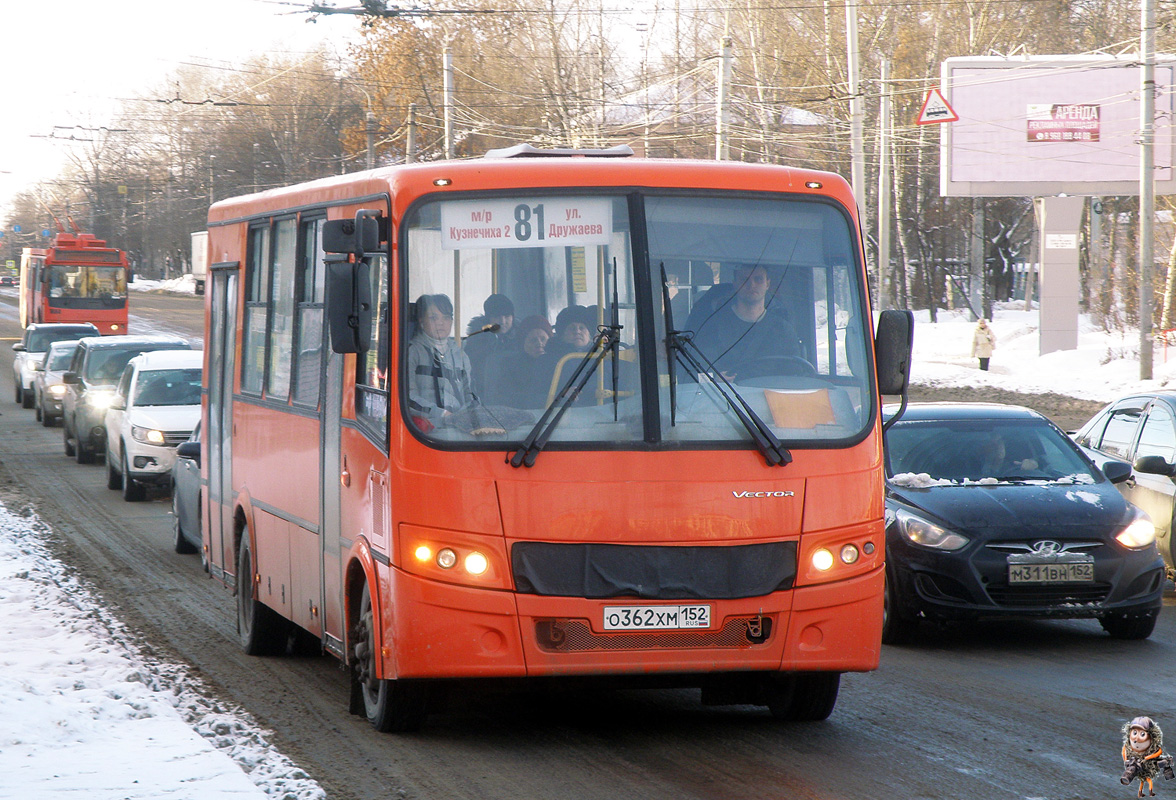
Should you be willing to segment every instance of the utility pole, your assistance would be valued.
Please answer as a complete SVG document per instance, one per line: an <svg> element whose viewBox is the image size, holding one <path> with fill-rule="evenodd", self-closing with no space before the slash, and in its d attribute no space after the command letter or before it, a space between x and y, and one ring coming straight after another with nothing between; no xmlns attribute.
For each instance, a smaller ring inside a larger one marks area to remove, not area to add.
<svg viewBox="0 0 1176 800"><path fill-rule="evenodd" d="M452 159L455 155L453 132L453 117L452 113L454 86L453 77L453 64L451 51L447 45L443 53L444 72L444 96L443 100L444 106L444 139L446 158Z"/></svg>
<svg viewBox="0 0 1176 800"><path fill-rule="evenodd" d="M718 68L718 85L716 115L716 153L715 158L720 161L729 160L729 148L728 133L730 112L728 94L731 75L732 42L730 36L725 36L722 41L722 49L720 61Z"/></svg>
<svg viewBox="0 0 1176 800"><path fill-rule="evenodd" d="M857 6L855 0L846 0L847 55L850 102L850 116L852 163L852 187L860 210L865 208L865 181L864 124L864 114L860 86Z"/></svg>
<svg viewBox="0 0 1176 800"><path fill-rule="evenodd" d="M411 103L408 107L408 112L406 124L407 129L406 136L405 163L410 164L414 162L416 158L416 105Z"/></svg>
<svg viewBox="0 0 1176 800"><path fill-rule="evenodd" d="M377 120L375 114L369 110L366 114L365 124L366 144L366 166L369 170L375 168L375 141L377 130Z"/></svg>
<svg viewBox="0 0 1176 800"><path fill-rule="evenodd" d="M1140 380L1150 380L1153 376L1153 349L1152 332L1154 243L1153 238L1155 198L1154 193L1155 76L1155 17L1153 0L1141 0L1141 63L1140 212L1140 274L1139 297L1140 339Z"/></svg>
<svg viewBox="0 0 1176 800"><path fill-rule="evenodd" d="M879 118L879 138L878 206L877 210L878 230L878 245L876 269L878 285L877 310L882 311L890 307L887 286L889 279L891 242L890 237L891 176L890 171L891 110L890 63L889 56L882 56L880 70L881 96Z"/></svg>

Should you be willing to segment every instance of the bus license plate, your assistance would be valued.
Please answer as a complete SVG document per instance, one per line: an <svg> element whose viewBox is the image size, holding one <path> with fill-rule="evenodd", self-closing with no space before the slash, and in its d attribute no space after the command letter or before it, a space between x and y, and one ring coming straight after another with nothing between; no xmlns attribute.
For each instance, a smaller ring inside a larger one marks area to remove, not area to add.
<svg viewBox="0 0 1176 800"><path fill-rule="evenodd" d="M1065 563L1063 564L1009 564L1009 584L1015 584L1094 582L1094 563Z"/></svg>
<svg viewBox="0 0 1176 800"><path fill-rule="evenodd" d="M605 607L603 611L603 630L664 630L703 629L710 628L711 606L704 604L694 605L652 606L619 606Z"/></svg>

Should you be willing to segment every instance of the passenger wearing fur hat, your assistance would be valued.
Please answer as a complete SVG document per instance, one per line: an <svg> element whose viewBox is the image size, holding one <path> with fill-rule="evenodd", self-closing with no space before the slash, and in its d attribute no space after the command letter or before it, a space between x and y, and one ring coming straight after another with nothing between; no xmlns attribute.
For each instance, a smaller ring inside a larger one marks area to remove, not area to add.
<svg viewBox="0 0 1176 800"><path fill-rule="evenodd" d="M474 390L484 398L489 372L489 363L496 354L503 353L513 349L517 342L514 326L514 304L505 294L496 293L488 296L483 304L484 314L475 316L468 325L463 348L471 364Z"/></svg>
<svg viewBox="0 0 1176 800"><path fill-rule="evenodd" d="M518 408L541 408L545 405L550 384L551 368L546 359L547 346L553 334L552 327L545 317L536 315L525 318L518 324L517 330L520 347L495 356L487 362L486 402Z"/></svg>
<svg viewBox="0 0 1176 800"><path fill-rule="evenodd" d="M1124 763L1124 772L1120 783L1128 785L1137 778L1139 779L1138 797L1143 797L1144 782L1146 781L1150 795L1155 796L1153 781L1162 768L1166 780L1176 777L1172 764L1172 757L1164 754L1162 748L1163 733L1159 725L1148 716L1137 716L1123 726L1123 738L1122 755Z"/></svg>

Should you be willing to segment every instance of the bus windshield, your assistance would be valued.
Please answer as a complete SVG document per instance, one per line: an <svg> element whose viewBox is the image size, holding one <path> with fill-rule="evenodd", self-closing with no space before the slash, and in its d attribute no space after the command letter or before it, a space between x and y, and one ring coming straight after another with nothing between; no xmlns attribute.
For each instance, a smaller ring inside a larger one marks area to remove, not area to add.
<svg viewBox="0 0 1176 800"><path fill-rule="evenodd" d="M66 307L111 308L121 307L125 302L127 290L125 269L121 267L74 265L53 265L46 270L49 286L48 298L50 306Z"/></svg>
<svg viewBox="0 0 1176 800"><path fill-rule="evenodd" d="M772 194L650 193L626 196L528 194L424 201L413 208L406 221L405 332L400 357L404 414L424 440L446 447L492 442L499 446L522 441L545 416L558 418L550 431L551 447L747 446L755 439L758 424L787 444L842 444L864 433L874 413L866 347L865 298L850 219L832 203Z"/></svg>

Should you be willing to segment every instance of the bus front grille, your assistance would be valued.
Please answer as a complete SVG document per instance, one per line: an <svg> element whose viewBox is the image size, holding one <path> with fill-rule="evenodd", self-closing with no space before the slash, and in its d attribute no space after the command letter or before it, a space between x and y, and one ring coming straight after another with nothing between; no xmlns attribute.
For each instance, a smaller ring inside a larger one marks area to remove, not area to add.
<svg viewBox="0 0 1176 800"><path fill-rule="evenodd" d="M615 633L600 633L593 631L588 621L581 619L548 619L535 621L536 643L542 651L558 653L601 651L654 649L743 648L765 646L771 638L772 618L752 615L727 618L720 629L700 631L631 631Z"/></svg>

